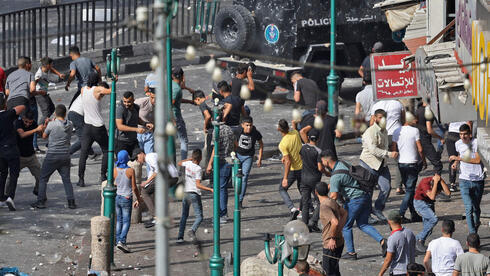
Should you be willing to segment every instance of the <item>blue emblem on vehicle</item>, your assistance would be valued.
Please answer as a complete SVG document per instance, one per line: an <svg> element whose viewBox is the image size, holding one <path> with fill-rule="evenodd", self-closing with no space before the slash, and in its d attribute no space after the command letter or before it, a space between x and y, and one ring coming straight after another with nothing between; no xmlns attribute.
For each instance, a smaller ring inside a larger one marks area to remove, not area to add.
<svg viewBox="0 0 490 276"><path fill-rule="evenodd" d="M268 43L274 44L278 42L280 34L278 27L274 24L269 24L265 29L264 36L265 34L265 38Z"/></svg>

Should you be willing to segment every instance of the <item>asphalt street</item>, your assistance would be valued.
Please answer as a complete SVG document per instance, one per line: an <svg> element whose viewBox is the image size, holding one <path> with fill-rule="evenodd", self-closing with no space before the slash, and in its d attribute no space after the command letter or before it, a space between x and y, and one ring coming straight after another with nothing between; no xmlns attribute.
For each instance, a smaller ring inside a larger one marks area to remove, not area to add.
<svg viewBox="0 0 490 276"><path fill-rule="evenodd" d="M21 172L15 201L18 211L10 212L4 208L0 208L0 267L7 266L17 267L31 275L86 275L90 250L90 218L99 214L101 200L98 179L101 158L94 161L88 161L86 179L87 187L81 188L74 185L76 201L79 207L76 211L68 209L60 177L55 172L48 185L48 209L34 210L28 206L36 199L32 193L33 179L27 169ZM255 255L263 249L263 233L280 233L289 219L288 211L277 191L283 167L276 155L266 158L261 168L253 167L242 213L242 259ZM171 275L208 275L208 261L212 251L212 194L203 192L204 221L197 234L202 243L200 254L195 258L196 248L190 243L179 245L175 244L182 203L178 201L170 202L170 210L173 224L170 232L171 256ZM154 244L154 229L146 229L141 224L132 226L128 238L128 245L134 252L126 255L116 250L114 275L153 275L155 259ZM280 136L276 129L277 120L283 118L291 120L292 104L275 104L272 112L264 113L262 103L257 100L246 101L251 109L257 129L263 133L266 152L276 152ZM379 270L382 260L379 245L355 228L354 232L356 249L360 257L358 261L341 261L342 275L372 275ZM467 232L466 222L460 218L464 210L460 195L456 192L451 203L438 202L436 208L440 219L449 218L456 220L457 229L455 235L458 240L463 241ZM202 118L197 107L183 104L182 108L189 136L190 149L202 148L203 142L201 131ZM187 86L209 92L212 86L209 73L205 72L203 65L184 67ZM147 72L139 74L120 76L117 86L118 100L124 91L133 91L137 98L143 96L144 79ZM348 80L341 94L346 99L339 109L346 117L346 126L353 111L352 99L359 88L359 80ZM342 159L357 163L361 148L355 139L338 141L338 153ZM227 256L232 250L233 225L229 222L221 227L222 256ZM55 85L50 94L55 103L68 104L75 90L75 86L68 92L63 91L64 83ZM480 230L484 255L490 253L490 239L489 220L484 219ZM313 242L310 254L321 257L321 243L320 234L313 234ZM78 153L72 158L71 183L77 183ZM387 210L398 208L401 200L393 191L387 206ZM107 96L103 101L103 115L108 126L109 110L109 100ZM295 204L299 205L299 194L295 185L289 190ZM375 226L385 238L391 232L386 225ZM228 209L230 218L233 218L233 197L230 193ZM415 233L421 230L422 224L407 224ZM439 224L429 240L439 237ZM187 226L189 228L194 218L192 210ZM444 153L444 165L447 170L447 158ZM185 97L190 99L190 93L184 92ZM423 257L419 256L416 261L421 262ZM430 168L423 175L431 174ZM39 155L40 160L45 156Z"/></svg>

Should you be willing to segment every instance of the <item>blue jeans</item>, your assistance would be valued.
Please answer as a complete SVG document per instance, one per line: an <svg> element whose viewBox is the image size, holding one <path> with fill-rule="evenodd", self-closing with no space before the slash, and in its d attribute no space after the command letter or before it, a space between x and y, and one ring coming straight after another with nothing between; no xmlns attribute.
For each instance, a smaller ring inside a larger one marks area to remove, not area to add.
<svg viewBox="0 0 490 276"><path fill-rule="evenodd" d="M181 115L175 117L177 131L177 135L180 142L181 157L181 161L187 159L188 147L188 139L185 122L182 116Z"/></svg>
<svg viewBox="0 0 490 276"><path fill-rule="evenodd" d="M477 233L480 222L480 215L481 211L480 206L484 188L484 181L471 181L467 180L459 179L459 185L463 202L465 207L465 213L468 226L470 233Z"/></svg>
<svg viewBox="0 0 490 276"><path fill-rule="evenodd" d="M228 192L228 186L231 179L232 165L227 163L224 161L220 160L219 173L220 171L220 217L226 216L227 214Z"/></svg>
<svg viewBox="0 0 490 276"><path fill-rule="evenodd" d="M413 203L413 200L415 192L419 170L417 164L405 164L399 163L398 166L400 171L401 179L401 183L404 183L406 191L405 195L400 206L400 216L404 216L408 208L409 209L412 217L417 216Z"/></svg>
<svg viewBox="0 0 490 276"><path fill-rule="evenodd" d="M370 236L378 242L380 242L383 238L377 230L372 226L368 224L368 219L371 212L371 206L372 202L370 193L365 195L354 199L350 199L349 201L344 204L344 208L348 213L347 221L343 228L342 232L344 237L348 253L355 253L353 237L353 233L352 229L355 222L356 222L359 229Z"/></svg>
<svg viewBox="0 0 490 276"><path fill-rule="evenodd" d="M202 205L201 196L196 193L192 192L186 192L184 198L182 202L182 213L179 228L178 238L183 238L187 220L189 215L189 209L191 204L192 204L194 211L195 216L195 220L191 228L195 232L196 232L203 219L203 210Z"/></svg>
<svg viewBox="0 0 490 276"><path fill-rule="evenodd" d="M116 214L117 218L116 229L116 243L120 242L126 245L126 238L130 227L132 207L132 195L128 199L120 195L116 195L115 204L116 202Z"/></svg>
<svg viewBox="0 0 490 276"><path fill-rule="evenodd" d="M139 148L143 149L145 153L146 154L154 152L154 139L153 132L145 132L147 133L139 134L138 132L137 137L137 139L139 144Z"/></svg>
<svg viewBox="0 0 490 276"><path fill-rule="evenodd" d="M302 170L296 170L294 171L289 171L289 173L287 177L287 181L288 185L285 189L282 185L282 180L279 186L279 192L285 204L288 208L290 210L295 207L287 191L292 185L295 181L297 182L297 186L298 190L300 190L301 182L301 178Z"/></svg>
<svg viewBox="0 0 490 276"><path fill-rule="evenodd" d="M242 174L243 174L241 186L241 192L239 197L239 201L242 202L244 198L246 192L248 181L248 177L250 173L253 163L253 156L246 156L238 154L237 153L237 158L240 160L242 168Z"/></svg>
<svg viewBox="0 0 490 276"><path fill-rule="evenodd" d="M423 231L416 235L416 239L425 242L426 238L432 233L432 229L434 228L438 221L438 219L434 211L434 205L421 200L414 200L414 206L417 212L423 219Z"/></svg>
<svg viewBox="0 0 490 276"><path fill-rule="evenodd" d="M360 165L371 172L378 180L378 186L380 190L377 200L375 202L373 211L380 212L384 210L387 199L388 200L391 189L391 175L389 170L387 166L382 167L377 170L374 170L361 160L359 161Z"/></svg>

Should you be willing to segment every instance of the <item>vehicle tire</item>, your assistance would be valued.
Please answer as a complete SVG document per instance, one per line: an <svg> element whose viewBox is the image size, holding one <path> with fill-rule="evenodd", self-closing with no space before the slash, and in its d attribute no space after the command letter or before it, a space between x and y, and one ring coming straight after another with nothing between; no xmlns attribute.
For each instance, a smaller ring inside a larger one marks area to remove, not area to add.
<svg viewBox="0 0 490 276"><path fill-rule="evenodd" d="M247 50L254 44L256 33L256 27L255 20L250 11L241 5L233 5L221 8L216 17L215 22L214 32L216 40L220 47L227 50L240 51Z"/></svg>

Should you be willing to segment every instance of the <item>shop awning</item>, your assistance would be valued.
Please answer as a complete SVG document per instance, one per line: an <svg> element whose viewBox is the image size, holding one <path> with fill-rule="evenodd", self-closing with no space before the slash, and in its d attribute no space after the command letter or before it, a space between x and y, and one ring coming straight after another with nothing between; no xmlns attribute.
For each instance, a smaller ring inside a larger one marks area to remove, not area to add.
<svg viewBox="0 0 490 276"><path fill-rule="evenodd" d="M410 6L412 6L421 2L420 0L388 0L381 2L377 3L372 7L376 8L380 8L384 10L391 9L398 9Z"/></svg>

